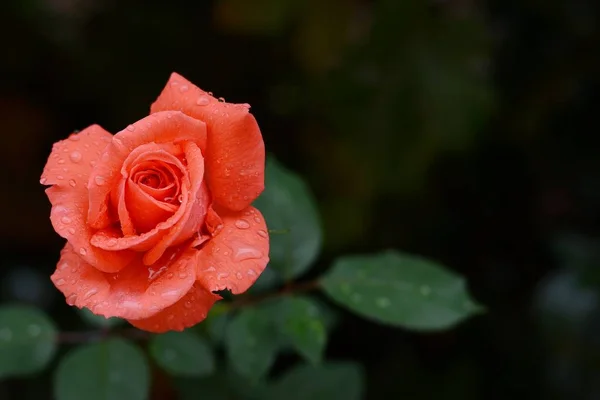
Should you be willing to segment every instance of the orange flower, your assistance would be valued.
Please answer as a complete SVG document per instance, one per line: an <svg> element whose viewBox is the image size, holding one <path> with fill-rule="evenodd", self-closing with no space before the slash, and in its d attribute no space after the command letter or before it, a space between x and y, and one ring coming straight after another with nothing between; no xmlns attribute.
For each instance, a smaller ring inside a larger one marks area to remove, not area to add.
<svg viewBox="0 0 600 400"><path fill-rule="evenodd" d="M264 143L258 126L247 105L221 102L175 73L151 108L151 114L113 136L96 124L55 144L42 174L41 183L52 186L45 190L52 204L51 221L58 234L67 239L52 281L65 296L68 304L88 308L96 314L127 319L134 326L152 332L182 330L203 320L211 307L220 297L214 291L228 289L235 294L245 292L256 280L268 262L269 241L265 222L260 212L250 205L264 189Z"/></svg>

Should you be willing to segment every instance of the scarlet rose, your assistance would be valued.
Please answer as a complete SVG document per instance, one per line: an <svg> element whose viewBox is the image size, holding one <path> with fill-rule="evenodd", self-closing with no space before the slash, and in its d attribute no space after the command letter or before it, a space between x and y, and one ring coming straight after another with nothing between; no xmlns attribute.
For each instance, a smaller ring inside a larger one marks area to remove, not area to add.
<svg viewBox="0 0 600 400"><path fill-rule="evenodd" d="M150 114L113 136L98 125L93 125L55 144L41 177L41 184L51 185L46 191L52 206L50 219L57 233L68 240L51 280L65 296L67 303L103 316L124 318L138 328L153 332L183 329L204 320L211 306L221 297L212 292L228 289L235 294L246 291L256 280L268 262L269 239L263 216L251 204L263 190L265 156L263 139L256 121L245 104L231 104L220 101L174 73L151 109Z"/></svg>

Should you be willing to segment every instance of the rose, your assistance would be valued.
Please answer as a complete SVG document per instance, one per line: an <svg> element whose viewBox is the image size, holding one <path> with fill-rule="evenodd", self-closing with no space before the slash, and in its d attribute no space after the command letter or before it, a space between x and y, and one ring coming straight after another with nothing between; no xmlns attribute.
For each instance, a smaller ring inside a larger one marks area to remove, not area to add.
<svg viewBox="0 0 600 400"><path fill-rule="evenodd" d="M87 308L99 316L124 318L138 328L153 332L183 329L204 320L211 306L221 297L213 292L228 289L235 294L244 292L254 283L268 262L269 241L265 222L260 212L250 205L264 189L264 145L259 127L246 104L230 104L217 100L182 77L174 73L154 104L149 115L113 136L95 124L55 144L42 174L41 183L52 186L45 190L52 205L50 220L56 232L68 240L51 280L65 296L68 304Z"/></svg>

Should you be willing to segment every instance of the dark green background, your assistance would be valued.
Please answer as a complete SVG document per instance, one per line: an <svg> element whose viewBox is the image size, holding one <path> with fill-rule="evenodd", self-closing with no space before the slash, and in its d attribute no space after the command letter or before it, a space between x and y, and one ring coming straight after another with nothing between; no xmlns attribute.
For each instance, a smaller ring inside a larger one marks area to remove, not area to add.
<svg viewBox="0 0 600 400"><path fill-rule="evenodd" d="M367 370L368 399L504 399L513 397L553 399L600 399L600 314L598 310L598 234L600 219L600 91L600 3L593 0L304 0L141 1L7 0L0 2L0 169L3 173L0 276L2 301L30 302L46 309L64 329L79 329L82 323L48 281L63 243L49 223L49 204L38 181L53 142L94 122L113 132L144 116L173 70L228 101L250 103L263 132L267 148L283 164L302 175L315 193L325 228L324 252L311 274L323 272L337 255L396 248L434 258L466 276L475 298L489 309L487 315L472 319L450 332L422 335L384 327L346 314L330 341L327 356L360 360ZM49 373L29 380L0 381L0 399L48 399ZM155 399L173 399L167 380L155 379Z"/></svg>

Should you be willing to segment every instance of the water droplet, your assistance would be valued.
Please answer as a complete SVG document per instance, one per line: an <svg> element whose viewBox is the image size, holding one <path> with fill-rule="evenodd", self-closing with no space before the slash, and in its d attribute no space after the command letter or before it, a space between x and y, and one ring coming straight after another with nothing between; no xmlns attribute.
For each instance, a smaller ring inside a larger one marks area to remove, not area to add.
<svg viewBox="0 0 600 400"><path fill-rule="evenodd" d="M99 186L101 186L105 184L106 182L105 178L99 175L96 175L94 179L95 183Z"/></svg>
<svg viewBox="0 0 600 400"><path fill-rule="evenodd" d="M182 203L184 198L183 195L184 194L180 194L178 197L178 202L181 203Z"/></svg>
<svg viewBox="0 0 600 400"><path fill-rule="evenodd" d="M220 102L225 102L225 99L223 97L219 97L218 100Z"/></svg>
<svg viewBox="0 0 600 400"><path fill-rule="evenodd" d="M184 307L189 309L192 308L192 303L189 301L185 301L184 303Z"/></svg>
<svg viewBox="0 0 600 400"><path fill-rule="evenodd" d="M76 185L76 181L74 179L70 179L69 181L69 185L72 187L75 187Z"/></svg>
<svg viewBox="0 0 600 400"><path fill-rule="evenodd" d="M110 159L110 155L108 151L107 151L102 154L101 159L102 162L106 162Z"/></svg>
<svg viewBox="0 0 600 400"><path fill-rule="evenodd" d="M84 299L87 299L93 296L98 293L98 289L94 288L93 288L89 290L84 294Z"/></svg>
<svg viewBox="0 0 600 400"><path fill-rule="evenodd" d="M40 184L44 185L45 183L46 185L47 179L45 178L41 178L40 180Z"/></svg>
<svg viewBox="0 0 600 400"><path fill-rule="evenodd" d="M96 161L90 161L90 166L94 167L96 165Z"/></svg>
<svg viewBox="0 0 600 400"><path fill-rule="evenodd" d="M62 180L65 178L63 176L59 175L57 177L58 180Z"/></svg>
<svg viewBox="0 0 600 400"><path fill-rule="evenodd" d="M77 300L77 295L75 294L70 294L66 299L66 303L70 306L76 305L75 304Z"/></svg>
<svg viewBox="0 0 600 400"><path fill-rule="evenodd" d="M79 250L79 253L83 256L85 256L87 254L87 250L85 248L81 247Z"/></svg>
<svg viewBox="0 0 600 400"><path fill-rule="evenodd" d="M200 106L205 106L209 104L210 100L209 96L203 95L197 99L196 104Z"/></svg>
<svg viewBox="0 0 600 400"><path fill-rule="evenodd" d="M227 278L230 275L227 273L218 273L217 276L217 280L219 280Z"/></svg>
<svg viewBox="0 0 600 400"><path fill-rule="evenodd" d="M62 279L59 279L54 283L58 286L63 286L66 282L65 280L61 278Z"/></svg>
<svg viewBox="0 0 600 400"><path fill-rule="evenodd" d="M167 319L170 321L174 320L175 318L176 317L172 314L171 314L167 316Z"/></svg>
<svg viewBox="0 0 600 400"><path fill-rule="evenodd" d="M178 275L180 279L184 279L187 278L188 274L185 272L180 272Z"/></svg>
<svg viewBox="0 0 600 400"><path fill-rule="evenodd" d="M263 230L259 230L258 229L257 234L260 236L264 238L267 238L268 236L267 232Z"/></svg>
<svg viewBox="0 0 600 400"><path fill-rule="evenodd" d="M74 151L70 154L70 158L72 162L76 163L80 162L82 158L82 154L78 151Z"/></svg>
<svg viewBox="0 0 600 400"><path fill-rule="evenodd" d="M251 276L255 276L257 275L255 271L253 269L249 269L247 272L247 275Z"/></svg>
<svg viewBox="0 0 600 400"><path fill-rule="evenodd" d="M65 160L61 158L61 159L58 160L58 164L64 164L65 162Z"/></svg>
<svg viewBox="0 0 600 400"><path fill-rule="evenodd" d="M68 216L64 216L61 218L61 222L64 224L70 224L72 222L71 218L67 217Z"/></svg>
<svg viewBox="0 0 600 400"><path fill-rule="evenodd" d="M240 219L235 222L235 226L240 229L246 229L250 227L250 225L247 220L242 219Z"/></svg>
<svg viewBox="0 0 600 400"><path fill-rule="evenodd" d="M173 278L174 274L171 272L170 271L167 275L168 280L169 279Z"/></svg>
<svg viewBox="0 0 600 400"><path fill-rule="evenodd" d="M205 272L212 272L216 271L216 268L213 266L212 266L208 267L208 268L203 271Z"/></svg>
<svg viewBox="0 0 600 400"><path fill-rule="evenodd" d="M131 132L133 132L137 129L136 128L135 126L130 124L131 125L128 125L126 129Z"/></svg>
<svg viewBox="0 0 600 400"><path fill-rule="evenodd" d="M390 306L391 303L389 299L384 297L380 297L376 299L376 303L378 307L382 308L386 308Z"/></svg>
<svg viewBox="0 0 600 400"><path fill-rule="evenodd" d="M241 280L243 277L243 275L239 272L237 273L236 274L237 279Z"/></svg>
<svg viewBox="0 0 600 400"><path fill-rule="evenodd" d="M7 342L11 340L13 335L11 330L7 328L3 328L1 329L0 330L0 340L5 341Z"/></svg>
<svg viewBox="0 0 600 400"><path fill-rule="evenodd" d="M425 285L424 285L420 287L420 293L424 296L428 296L431 292L431 288L429 286Z"/></svg>
<svg viewBox="0 0 600 400"><path fill-rule="evenodd" d="M71 140L74 141L78 141L80 140L80 136L74 133L69 136L70 141Z"/></svg>
<svg viewBox="0 0 600 400"><path fill-rule="evenodd" d="M258 217L255 217L254 219L256 223L260 223L261 221L262 220Z"/></svg>
<svg viewBox="0 0 600 400"><path fill-rule="evenodd" d="M75 232L76 232L74 228L69 228L68 231L71 235L75 234Z"/></svg>
<svg viewBox="0 0 600 400"><path fill-rule="evenodd" d="M234 260L237 262L239 262L250 259L257 259L262 257L263 253L259 250L255 248L251 247L239 247L235 249Z"/></svg>
<svg viewBox="0 0 600 400"><path fill-rule="evenodd" d="M181 93L182 92L183 93L188 91L189 89L190 88L186 85L181 85L179 89Z"/></svg>
<svg viewBox="0 0 600 400"><path fill-rule="evenodd" d="M176 289L170 289L172 290L168 290L162 293L161 292L161 297L166 298L175 297L179 297L180 293L180 291Z"/></svg>

